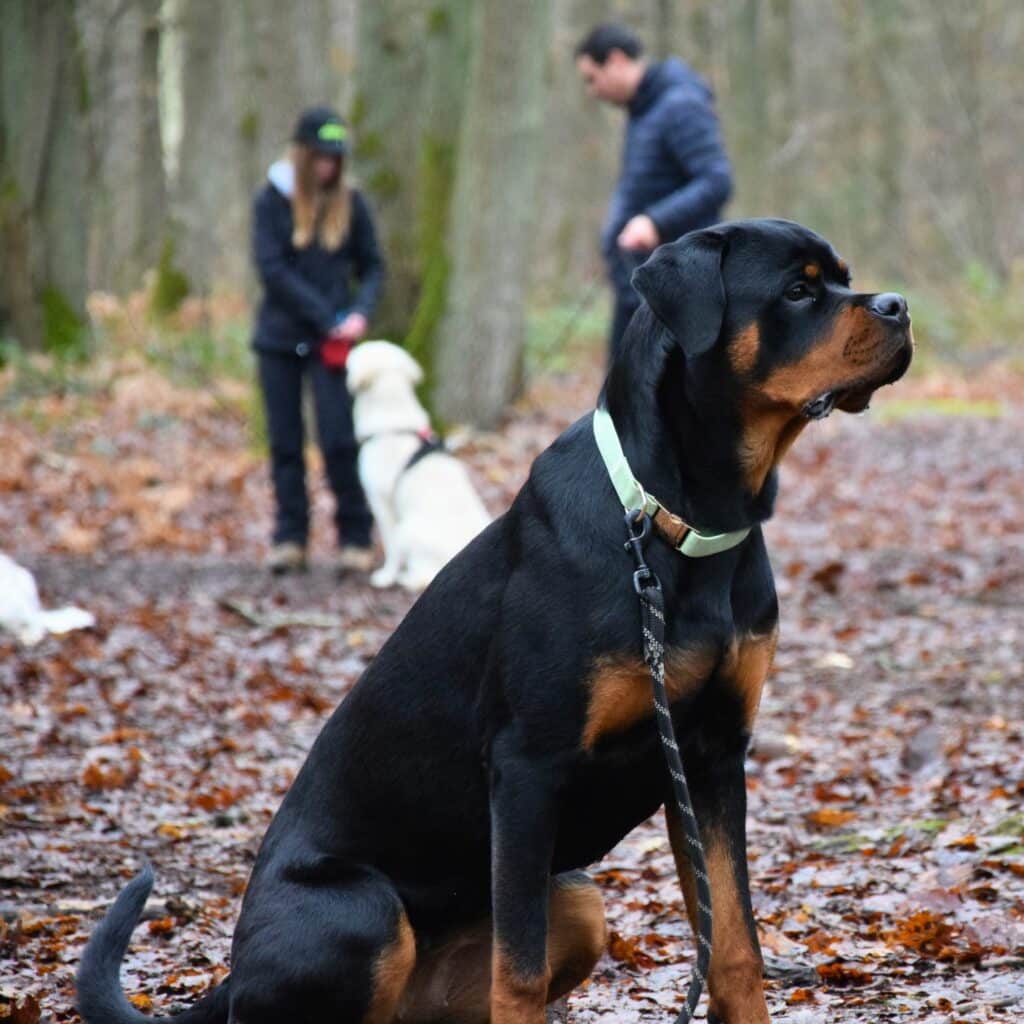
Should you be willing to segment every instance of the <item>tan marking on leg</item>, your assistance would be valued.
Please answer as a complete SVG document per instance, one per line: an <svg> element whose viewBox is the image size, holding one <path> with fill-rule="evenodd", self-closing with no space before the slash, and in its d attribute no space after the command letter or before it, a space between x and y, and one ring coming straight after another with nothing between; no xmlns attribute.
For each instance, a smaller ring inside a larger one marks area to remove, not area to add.
<svg viewBox="0 0 1024 1024"><path fill-rule="evenodd" d="M558 999L579 985L589 976L606 946L607 932L603 900L599 888L591 882L554 887L549 905L548 959L551 977L547 998L548 1002Z"/></svg>
<svg viewBox="0 0 1024 1024"><path fill-rule="evenodd" d="M441 1019L450 1024L489 1024L490 1012L492 965L492 921L488 918L459 929L420 953L397 1012L397 1020L403 1024L434 1024ZM549 1003L574 988L588 977L606 945L606 936L603 903L600 890L594 883L581 880L580 884L553 882L549 899L548 960L552 974L545 1000Z"/></svg>
<svg viewBox="0 0 1024 1024"><path fill-rule="evenodd" d="M589 683L591 694L581 744L588 752L603 736L623 731L643 719L653 715L650 669L637 657L606 656L597 659ZM665 684L670 701L694 694L711 673L717 657L711 650L685 650L674 648L665 652Z"/></svg>
<svg viewBox="0 0 1024 1024"><path fill-rule="evenodd" d="M492 963L491 1006L491 1024L544 1024L545 1018L544 1010L551 978L549 969L533 977L521 975L510 962L500 945L496 943Z"/></svg>
<svg viewBox="0 0 1024 1024"><path fill-rule="evenodd" d="M412 972L416 961L416 944L413 930L404 911L400 915L395 941L381 951L374 970L373 991L370 1007L364 1019L364 1024L389 1024L393 1020L404 990Z"/></svg>
<svg viewBox="0 0 1024 1024"><path fill-rule="evenodd" d="M418 957L413 974L406 987L396 1017L403 1024L429 1024L441 1020L457 1024L487 1024L490 1018L491 961L492 957L492 925L489 917L455 931L440 941L426 945Z"/></svg>
<svg viewBox="0 0 1024 1024"><path fill-rule="evenodd" d="M735 879L735 870L724 842L712 838L708 845L706 858L712 893L713 922L712 957L708 980L710 996L709 1007L727 1024L767 1024L769 1018L763 990L761 954L755 943L751 938Z"/></svg>
<svg viewBox="0 0 1024 1024"><path fill-rule="evenodd" d="M729 344L728 348L729 358L734 371L741 375L749 374L756 367L760 345L760 336L759 327L755 322L737 333Z"/></svg>
<svg viewBox="0 0 1024 1024"><path fill-rule="evenodd" d="M764 684L772 664L777 644L778 630L777 626L768 634L751 634L733 640L721 674L736 690L742 700L744 727L747 732L751 732L758 711Z"/></svg>
<svg viewBox="0 0 1024 1024"><path fill-rule="evenodd" d="M679 880L683 891L687 915L692 930L696 936L698 925L696 883L688 853L689 848L674 799L665 802L664 809L667 830Z"/></svg>
<svg viewBox="0 0 1024 1024"><path fill-rule="evenodd" d="M708 980L710 996L709 1010L715 1013L727 1024L768 1024L769 1018L763 990L761 954L750 932L736 881L736 875L724 837L714 831L702 833L712 897L712 956ZM688 844L675 808L666 804L666 817L673 854L683 886L688 916L695 933L697 925L697 899L691 864L687 855Z"/></svg>

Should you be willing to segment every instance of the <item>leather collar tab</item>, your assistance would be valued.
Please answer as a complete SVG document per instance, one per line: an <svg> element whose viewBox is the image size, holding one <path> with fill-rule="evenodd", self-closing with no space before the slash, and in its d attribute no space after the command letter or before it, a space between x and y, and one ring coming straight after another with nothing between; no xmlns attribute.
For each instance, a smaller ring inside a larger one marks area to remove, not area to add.
<svg viewBox="0 0 1024 1024"><path fill-rule="evenodd" d="M749 536L750 528L714 534L700 533L680 518L667 510L654 496L647 493L634 476L625 456L612 419L606 409L598 405L593 414L593 429L596 442L614 488L624 510L642 509L651 516L655 527L667 542L684 556L695 558L705 557L734 548Z"/></svg>

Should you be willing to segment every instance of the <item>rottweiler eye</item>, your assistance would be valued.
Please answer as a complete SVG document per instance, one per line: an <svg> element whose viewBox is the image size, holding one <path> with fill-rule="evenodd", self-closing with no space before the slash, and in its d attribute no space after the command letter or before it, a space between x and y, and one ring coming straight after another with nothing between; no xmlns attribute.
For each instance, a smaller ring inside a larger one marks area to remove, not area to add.
<svg viewBox="0 0 1024 1024"><path fill-rule="evenodd" d="M786 299L793 302L798 302L813 297L813 293L809 285L803 281L798 281L787 288L784 294Z"/></svg>

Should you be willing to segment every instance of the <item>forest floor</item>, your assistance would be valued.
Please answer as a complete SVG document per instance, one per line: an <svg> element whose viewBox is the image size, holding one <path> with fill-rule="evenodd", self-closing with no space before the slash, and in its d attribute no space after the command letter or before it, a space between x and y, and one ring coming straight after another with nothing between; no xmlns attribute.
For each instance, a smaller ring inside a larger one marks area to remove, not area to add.
<svg viewBox="0 0 1024 1024"><path fill-rule="evenodd" d="M97 614L97 628L24 649L0 636L0 1019L74 1021L71 980L86 934L145 855L156 868L155 894L123 966L123 984L137 1006L166 1013L226 974L231 930L258 842L327 713L342 698L410 605L410 597L330 575L329 497L317 482L315 567L304 577L273 581L260 568L270 516L266 469L249 440L243 402L232 388L181 389L142 365L111 366L98 384L73 395L26 398L0 408L0 547L35 572L48 604L79 603ZM993 365L965 374L953 367L917 374L879 397L868 417L835 416L808 429L785 464L777 516L766 529L782 604L781 642L749 761L750 868L773 1022L1010 1021L1024 1018L1024 445L1024 376ZM570 999L570 1019L580 1022L668 1021L682 998L693 948L660 818L639 828L593 869L606 894L611 941L590 982ZM506 508L537 452L594 401L601 373L593 353L579 369L541 378L497 433L476 436L462 452L492 512Z"/></svg>

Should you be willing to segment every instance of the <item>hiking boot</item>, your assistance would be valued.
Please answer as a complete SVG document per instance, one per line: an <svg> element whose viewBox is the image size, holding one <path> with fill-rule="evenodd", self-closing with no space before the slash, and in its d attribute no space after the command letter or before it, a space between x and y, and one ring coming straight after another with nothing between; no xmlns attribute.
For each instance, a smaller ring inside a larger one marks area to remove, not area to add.
<svg viewBox="0 0 1024 1024"><path fill-rule="evenodd" d="M349 545L341 546L337 558L337 567L340 573L351 572L367 573L375 566L376 558L373 547L368 545Z"/></svg>
<svg viewBox="0 0 1024 1024"><path fill-rule="evenodd" d="M283 575L289 573L305 571L307 567L305 547L296 542L288 541L272 545L266 560L266 565L274 575Z"/></svg>

